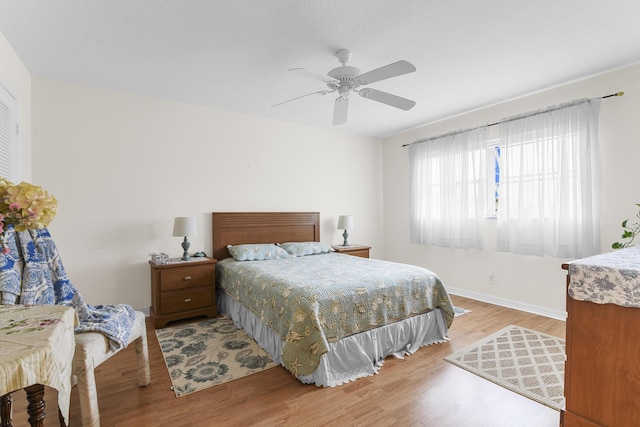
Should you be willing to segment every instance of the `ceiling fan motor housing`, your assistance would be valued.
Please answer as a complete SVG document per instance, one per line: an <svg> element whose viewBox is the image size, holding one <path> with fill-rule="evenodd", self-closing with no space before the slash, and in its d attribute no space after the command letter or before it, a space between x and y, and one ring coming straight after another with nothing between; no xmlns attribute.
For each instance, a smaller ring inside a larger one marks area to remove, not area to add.
<svg viewBox="0 0 640 427"><path fill-rule="evenodd" d="M345 83L354 82L356 77L361 74L360 70L356 67L350 66L342 66L330 70L327 74L328 76Z"/></svg>
<svg viewBox="0 0 640 427"><path fill-rule="evenodd" d="M342 64L342 66L332 69L326 74L330 77L338 81L337 89L339 89L339 93L342 94L351 90L356 83L356 79L361 73L360 68L345 65L351 58L351 52L347 49L342 49L336 52L336 56Z"/></svg>

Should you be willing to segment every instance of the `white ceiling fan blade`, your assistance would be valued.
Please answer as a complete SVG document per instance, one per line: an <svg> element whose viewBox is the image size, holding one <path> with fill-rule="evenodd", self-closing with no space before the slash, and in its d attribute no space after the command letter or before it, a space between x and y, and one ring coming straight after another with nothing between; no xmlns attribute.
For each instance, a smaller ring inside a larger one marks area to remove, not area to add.
<svg viewBox="0 0 640 427"><path fill-rule="evenodd" d="M289 102L290 102L309 96L318 94L323 95L325 95L333 91L323 90L322 91L318 91L310 93L287 100L276 104L271 106L271 108L273 108Z"/></svg>
<svg viewBox="0 0 640 427"><path fill-rule="evenodd" d="M348 110L349 101L350 100L346 97L341 96L336 99L334 108L333 125L340 125L346 123Z"/></svg>
<svg viewBox="0 0 640 427"><path fill-rule="evenodd" d="M360 75L356 79L363 82L360 84L368 84L390 78L416 71L416 68L412 64L404 60L402 60L370 71Z"/></svg>
<svg viewBox="0 0 640 427"><path fill-rule="evenodd" d="M395 107L406 111L412 108L416 105L415 101L414 101L401 97L385 92L369 88L366 88L359 91L360 96L365 98L370 99Z"/></svg>
<svg viewBox="0 0 640 427"><path fill-rule="evenodd" d="M288 71L292 73L300 76L312 78L323 82L327 83L335 81L336 80L330 77L321 75L307 70L303 68L295 68L293 69L289 69Z"/></svg>

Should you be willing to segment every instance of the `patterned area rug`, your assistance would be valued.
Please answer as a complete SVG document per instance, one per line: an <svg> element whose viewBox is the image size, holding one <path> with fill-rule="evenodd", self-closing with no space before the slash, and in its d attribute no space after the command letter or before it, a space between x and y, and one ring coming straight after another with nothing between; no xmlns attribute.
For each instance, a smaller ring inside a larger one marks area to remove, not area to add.
<svg viewBox="0 0 640 427"><path fill-rule="evenodd" d="M565 343L562 339L517 326L511 325L494 334L445 358L449 362L515 392L559 411L564 407L564 394L563 390L564 380Z"/></svg>
<svg viewBox="0 0 640 427"><path fill-rule="evenodd" d="M251 338L242 330L236 328L230 319L223 317L158 329L155 331L173 386L176 398L236 379L276 366L269 355Z"/></svg>

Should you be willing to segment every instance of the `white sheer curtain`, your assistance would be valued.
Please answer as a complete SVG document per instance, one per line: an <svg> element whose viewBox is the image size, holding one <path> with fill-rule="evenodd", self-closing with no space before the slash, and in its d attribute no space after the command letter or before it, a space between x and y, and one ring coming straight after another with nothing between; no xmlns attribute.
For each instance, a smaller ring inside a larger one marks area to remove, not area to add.
<svg viewBox="0 0 640 427"><path fill-rule="evenodd" d="M411 242L446 247L483 249L484 245L484 234L483 221L487 214L488 191L487 183L490 171L489 162L494 160L489 147L488 127L479 128L448 135L432 140L412 144L409 149L411 186Z"/></svg>
<svg viewBox="0 0 640 427"><path fill-rule="evenodd" d="M600 99L578 101L523 117L506 119L500 126L500 175L496 250L523 254L578 258L600 253L599 212L599 184L598 123Z"/></svg>

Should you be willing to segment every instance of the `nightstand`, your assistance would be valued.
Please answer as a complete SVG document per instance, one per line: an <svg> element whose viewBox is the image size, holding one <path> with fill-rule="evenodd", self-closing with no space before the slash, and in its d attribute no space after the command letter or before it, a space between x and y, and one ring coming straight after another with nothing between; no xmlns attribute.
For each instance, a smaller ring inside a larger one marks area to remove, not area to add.
<svg viewBox="0 0 640 427"><path fill-rule="evenodd" d="M173 258L168 264L155 264L150 261L151 273L151 296L152 304L150 308L150 316L155 328L161 328L171 321L204 315L210 317L217 317L215 289L215 265L217 260L209 258L193 258L189 261L182 261Z"/></svg>
<svg viewBox="0 0 640 427"><path fill-rule="evenodd" d="M358 245L346 245L348 246L340 245L335 245L331 247L337 252L365 258L369 258L369 254L370 246Z"/></svg>

